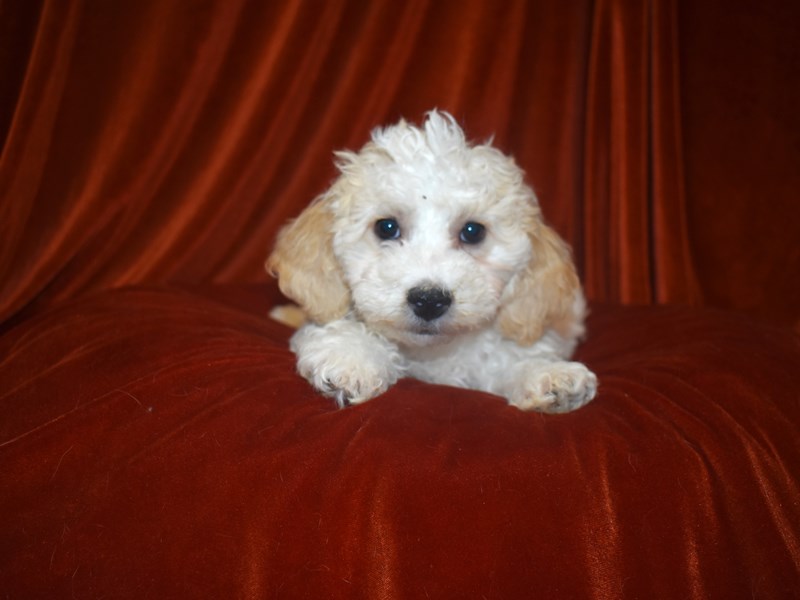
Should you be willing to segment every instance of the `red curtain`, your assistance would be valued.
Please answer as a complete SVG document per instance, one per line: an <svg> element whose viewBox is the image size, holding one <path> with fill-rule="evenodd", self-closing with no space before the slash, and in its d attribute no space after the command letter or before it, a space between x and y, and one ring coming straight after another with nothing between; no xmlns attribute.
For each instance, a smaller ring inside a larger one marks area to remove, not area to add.
<svg viewBox="0 0 800 600"><path fill-rule="evenodd" d="M235 282L263 280L262 264L277 228L324 188L333 175L331 150L363 144L371 127L405 117L416 121L432 106L452 111L475 139L494 134L497 145L516 156L539 195L546 216L572 244L590 299L597 302L706 304L745 310L789 324L800 318L800 226L796 190L800 189L800 55L796 35L800 10L794 0L744 1L505 0L307 1L214 0L50 1L17 0L0 4L0 320L18 319L40 306L93 290L139 283Z"/></svg>

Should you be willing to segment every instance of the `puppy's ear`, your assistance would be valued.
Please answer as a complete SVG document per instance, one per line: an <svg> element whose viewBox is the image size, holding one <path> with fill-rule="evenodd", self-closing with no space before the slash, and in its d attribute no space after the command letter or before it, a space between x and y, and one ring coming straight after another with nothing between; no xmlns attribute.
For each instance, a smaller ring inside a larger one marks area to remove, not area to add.
<svg viewBox="0 0 800 600"><path fill-rule="evenodd" d="M279 232L274 250L267 260L265 267L272 276L278 278L279 286L284 295L298 303L314 322L324 323L341 318L348 312L350 301L349 290L341 274L332 246L334 216L331 205L331 196L323 196L314 201L308 208Z"/></svg>
<svg viewBox="0 0 800 600"><path fill-rule="evenodd" d="M575 301L581 293L580 286L569 248L556 232L538 219L529 235L532 245L532 256L527 266L512 278L504 292L498 316L498 326L502 334L522 345L530 345L540 338L547 328L552 328L565 337L575 337L580 331L581 309Z"/></svg>

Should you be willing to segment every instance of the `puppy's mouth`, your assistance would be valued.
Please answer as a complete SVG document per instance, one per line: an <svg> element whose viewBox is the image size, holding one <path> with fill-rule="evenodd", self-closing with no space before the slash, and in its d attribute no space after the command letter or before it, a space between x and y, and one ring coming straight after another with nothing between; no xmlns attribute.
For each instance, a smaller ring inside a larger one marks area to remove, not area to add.
<svg viewBox="0 0 800 600"><path fill-rule="evenodd" d="M415 348L439 345L452 337L437 327L415 325L397 331L393 338L401 346Z"/></svg>
<svg viewBox="0 0 800 600"><path fill-rule="evenodd" d="M440 328L429 325L424 325L420 326L414 326L408 329L410 332L418 335L427 336L439 336L442 332L438 329Z"/></svg>
<svg viewBox="0 0 800 600"><path fill-rule="evenodd" d="M417 346L426 346L439 343L443 340L449 338L451 334L443 324L438 322L434 323L424 321L411 318L401 322L396 322L386 327L380 328L381 332L388 338L402 345Z"/></svg>
<svg viewBox="0 0 800 600"><path fill-rule="evenodd" d="M446 317L432 321L427 321L411 317L404 328L405 333L412 336L425 345L447 339L460 332L455 322L450 318Z"/></svg>

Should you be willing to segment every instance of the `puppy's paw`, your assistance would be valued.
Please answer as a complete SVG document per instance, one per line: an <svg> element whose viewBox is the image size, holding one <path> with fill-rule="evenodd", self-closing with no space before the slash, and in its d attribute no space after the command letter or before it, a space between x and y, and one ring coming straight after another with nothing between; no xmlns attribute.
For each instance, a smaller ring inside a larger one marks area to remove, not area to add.
<svg viewBox="0 0 800 600"><path fill-rule="evenodd" d="M343 320L320 326L310 324L299 330L291 340L292 349L297 355L297 369L319 392L334 399L340 407L364 402L385 392L403 373L402 360L396 348L384 339L368 332L361 323Z"/></svg>
<svg viewBox="0 0 800 600"><path fill-rule="evenodd" d="M351 353L350 355L333 357L330 361L317 365L311 370L301 369L301 373L306 377L319 392L334 399L339 407L343 407L352 404L359 404L371 399L385 392L389 386L395 383L397 376L385 365L368 356L355 356Z"/></svg>
<svg viewBox="0 0 800 600"><path fill-rule="evenodd" d="M510 403L523 410L531 410L549 413L565 413L576 409L586 404L595 397L597 388L597 377L584 365L577 362L559 361L536 366L520 372L521 381L518 381L509 399Z"/></svg>

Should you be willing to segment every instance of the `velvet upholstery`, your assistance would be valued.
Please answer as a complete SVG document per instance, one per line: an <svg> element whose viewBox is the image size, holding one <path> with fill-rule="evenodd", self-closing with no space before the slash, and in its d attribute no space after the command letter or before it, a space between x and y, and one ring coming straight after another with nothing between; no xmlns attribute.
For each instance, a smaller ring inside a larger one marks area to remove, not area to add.
<svg viewBox="0 0 800 600"><path fill-rule="evenodd" d="M0 426L2 587L7 597L252 598L788 598L800 590L798 534L800 519L800 443L797 436L800 345L792 334L749 322L733 314L682 308L596 308L589 327L594 333L579 353L602 380L599 398L584 409L562 416L523 413L494 396L405 380L373 402L339 411L294 374L287 329L262 317L270 294L258 289L218 289L213 297L162 288L108 292L61 306L16 328L2 339L3 420Z"/></svg>
<svg viewBox="0 0 800 600"><path fill-rule="evenodd" d="M799 4L793 0L574 0L263 1L259 0L11 0L0 8L0 598L798 598L800 593L800 215ZM526 170L550 223L570 242L592 306L587 340L577 353L600 378L599 398L576 413L549 416L518 411L496 396L403 380L374 402L338 411L296 375L286 328L266 318L268 308L282 300L261 267L279 226L323 190L334 174L331 151L363 144L370 128L404 116L417 121L432 106L451 111L474 139L490 136Z"/></svg>

